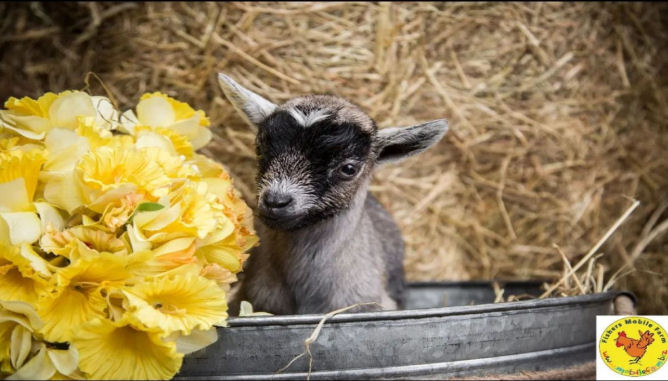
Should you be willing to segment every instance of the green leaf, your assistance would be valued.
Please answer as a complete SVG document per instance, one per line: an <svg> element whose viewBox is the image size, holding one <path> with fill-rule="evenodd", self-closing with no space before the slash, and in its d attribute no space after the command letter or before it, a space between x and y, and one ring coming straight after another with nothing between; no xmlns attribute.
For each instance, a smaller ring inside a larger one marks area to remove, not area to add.
<svg viewBox="0 0 668 381"><path fill-rule="evenodd" d="M136 210L136 212L150 211L155 211L160 210L164 208L164 205L158 203L150 202L145 202L140 204L139 204Z"/></svg>

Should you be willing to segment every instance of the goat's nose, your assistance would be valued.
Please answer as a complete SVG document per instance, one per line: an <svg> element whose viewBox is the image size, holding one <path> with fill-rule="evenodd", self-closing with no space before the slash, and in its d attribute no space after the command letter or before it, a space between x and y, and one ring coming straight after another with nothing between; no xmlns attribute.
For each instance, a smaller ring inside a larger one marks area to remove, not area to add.
<svg viewBox="0 0 668 381"><path fill-rule="evenodd" d="M263 202L267 207L272 208L283 208L291 204L293 200L292 196L286 193L266 192L263 197Z"/></svg>

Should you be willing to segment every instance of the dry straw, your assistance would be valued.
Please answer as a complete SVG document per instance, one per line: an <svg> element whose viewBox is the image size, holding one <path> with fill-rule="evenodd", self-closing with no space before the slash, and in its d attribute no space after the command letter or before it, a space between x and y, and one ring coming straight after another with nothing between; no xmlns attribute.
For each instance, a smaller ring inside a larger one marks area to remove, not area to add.
<svg viewBox="0 0 668 381"><path fill-rule="evenodd" d="M446 117L452 128L446 139L426 154L379 171L371 189L392 212L401 225L407 245L406 272L411 280L516 279L545 279L557 295L600 290L611 287L632 289L640 297L640 312L667 313L666 300L668 173L668 116L666 72L668 37L666 4L559 3L42 3L0 4L0 96L4 98L81 87L87 71L96 72L122 107L133 105L143 91L162 90L210 113L216 137L206 152L227 165L250 202L254 196L254 133L235 113L216 85L215 73L222 70L247 87L278 103L303 93L333 93L347 97L369 112L381 128ZM628 196L641 203L601 245L595 245L628 207ZM94 83L90 91L103 92Z"/></svg>

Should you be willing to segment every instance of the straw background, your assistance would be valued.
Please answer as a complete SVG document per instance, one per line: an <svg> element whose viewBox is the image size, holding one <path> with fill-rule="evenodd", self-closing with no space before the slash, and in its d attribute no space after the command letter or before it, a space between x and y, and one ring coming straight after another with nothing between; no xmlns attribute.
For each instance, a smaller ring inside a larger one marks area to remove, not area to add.
<svg viewBox="0 0 668 381"><path fill-rule="evenodd" d="M641 204L596 253L601 255L578 271L580 284L566 280L555 295L596 291L608 282L639 295L639 313L666 314L668 255L668 103L668 5L641 3L32 3L0 3L0 100L13 96L37 96L44 92L87 88L95 95L106 91L88 72L96 73L123 110L135 104L142 93L159 90L208 112L216 138L204 151L226 165L249 203L253 204L255 166L252 129L245 125L219 90L214 74L221 71L276 103L304 93L329 93L344 96L368 111L380 127L399 126L445 117L452 128L444 140L423 155L377 170L371 190L399 221L407 244L406 271L409 280L521 279L560 279L568 265L577 263L637 198Z"/></svg>

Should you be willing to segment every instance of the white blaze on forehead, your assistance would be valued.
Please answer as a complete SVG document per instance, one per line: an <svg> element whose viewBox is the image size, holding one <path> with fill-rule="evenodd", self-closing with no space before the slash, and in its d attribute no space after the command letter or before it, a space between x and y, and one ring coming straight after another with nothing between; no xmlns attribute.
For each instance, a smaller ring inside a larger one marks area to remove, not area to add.
<svg viewBox="0 0 668 381"><path fill-rule="evenodd" d="M279 108L288 111L299 123L302 112L296 108L318 111L318 114L326 114L333 119L334 122L339 124L350 123L358 125L363 131L374 132L376 129L372 119L358 107L350 102L341 97L326 95L309 95L301 97L293 98L285 103ZM298 112L289 112L293 108ZM307 121L306 115L303 120Z"/></svg>
<svg viewBox="0 0 668 381"><path fill-rule="evenodd" d="M298 123L304 127L308 127L322 120L328 118L329 114L328 110L324 109L318 109L310 110L307 114L298 109L294 107L287 108L287 110L294 119Z"/></svg>

